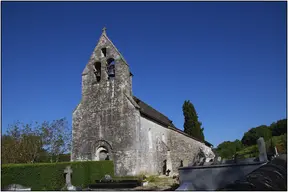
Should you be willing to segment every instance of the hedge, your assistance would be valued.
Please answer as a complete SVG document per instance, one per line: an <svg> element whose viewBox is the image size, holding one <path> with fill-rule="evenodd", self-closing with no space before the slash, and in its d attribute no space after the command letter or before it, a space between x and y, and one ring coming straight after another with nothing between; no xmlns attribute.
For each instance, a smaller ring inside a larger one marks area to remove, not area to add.
<svg viewBox="0 0 288 192"><path fill-rule="evenodd" d="M50 163L51 159L52 158L47 155L42 155L35 161L38 163ZM69 162L70 160L70 154L61 154L58 156L58 162ZM56 158L57 158L56 156L52 156L53 163L54 162L56 162Z"/></svg>
<svg viewBox="0 0 288 192"><path fill-rule="evenodd" d="M84 188L93 183L97 180L102 179L106 173L114 177L114 166L112 161L83 161L81 162L71 162L49 163L25 164L10 164L2 165L1 170L2 174L1 181L1 188L4 189L10 184L18 184L22 185L26 187L31 187L31 190L61 190L65 185L65 180L64 169L70 165L73 171L72 176L72 185L76 186L80 186Z"/></svg>

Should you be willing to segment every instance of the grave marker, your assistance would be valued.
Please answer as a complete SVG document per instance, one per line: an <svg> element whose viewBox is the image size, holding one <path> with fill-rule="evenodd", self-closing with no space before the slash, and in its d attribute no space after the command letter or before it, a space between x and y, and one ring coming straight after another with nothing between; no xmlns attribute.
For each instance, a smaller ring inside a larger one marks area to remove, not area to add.
<svg viewBox="0 0 288 192"><path fill-rule="evenodd" d="M264 137L260 137L257 141L259 153L259 161L262 162L267 162L268 160L267 154L266 151L265 142L263 138Z"/></svg>
<svg viewBox="0 0 288 192"><path fill-rule="evenodd" d="M64 169L64 173L66 173L66 185L68 190L75 190L76 189L71 183L71 177L73 172L70 166L67 166L65 170Z"/></svg>
<svg viewBox="0 0 288 192"><path fill-rule="evenodd" d="M183 163L183 167L187 167L188 165L188 160L186 159L184 159Z"/></svg>

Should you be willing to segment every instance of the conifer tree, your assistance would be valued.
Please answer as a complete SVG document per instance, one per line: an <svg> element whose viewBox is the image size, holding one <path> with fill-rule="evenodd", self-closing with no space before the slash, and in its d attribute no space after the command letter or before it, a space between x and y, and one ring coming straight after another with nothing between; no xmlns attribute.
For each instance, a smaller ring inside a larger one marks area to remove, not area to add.
<svg viewBox="0 0 288 192"><path fill-rule="evenodd" d="M199 139L202 141L204 141L204 134L203 132L204 128L201 128L202 123L198 121L198 116L193 104L188 100L186 101L185 99L182 109L183 109L184 121L184 132L187 133L187 134Z"/></svg>

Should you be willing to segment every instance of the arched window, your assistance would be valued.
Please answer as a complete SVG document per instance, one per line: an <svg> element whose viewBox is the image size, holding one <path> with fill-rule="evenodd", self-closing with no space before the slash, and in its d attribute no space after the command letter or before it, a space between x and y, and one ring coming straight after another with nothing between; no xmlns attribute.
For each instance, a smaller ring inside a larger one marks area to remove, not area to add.
<svg viewBox="0 0 288 192"><path fill-rule="evenodd" d="M107 49L106 48L102 48L101 51L101 55L102 57L106 57L107 53Z"/></svg>
<svg viewBox="0 0 288 192"><path fill-rule="evenodd" d="M111 76L112 78L115 77L115 60L113 58L109 58L107 61L107 67L108 77L110 80Z"/></svg>
<svg viewBox="0 0 288 192"><path fill-rule="evenodd" d="M94 73L96 77L97 82L100 82L101 78L101 62L96 62L94 65Z"/></svg>

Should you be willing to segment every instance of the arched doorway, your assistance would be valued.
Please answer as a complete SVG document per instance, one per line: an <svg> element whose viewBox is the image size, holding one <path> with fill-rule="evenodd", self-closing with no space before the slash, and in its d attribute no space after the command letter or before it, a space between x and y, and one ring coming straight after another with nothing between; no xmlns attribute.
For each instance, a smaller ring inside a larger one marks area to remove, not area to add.
<svg viewBox="0 0 288 192"><path fill-rule="evenodd" d="M104 140L97 140L99 141L95 141L92 143L93 147L92 159L95 161L105 160L109 160L113 161L114 160L114 156L113 149L111 145L108 141Z"/></svg>

